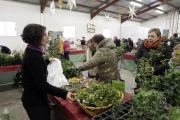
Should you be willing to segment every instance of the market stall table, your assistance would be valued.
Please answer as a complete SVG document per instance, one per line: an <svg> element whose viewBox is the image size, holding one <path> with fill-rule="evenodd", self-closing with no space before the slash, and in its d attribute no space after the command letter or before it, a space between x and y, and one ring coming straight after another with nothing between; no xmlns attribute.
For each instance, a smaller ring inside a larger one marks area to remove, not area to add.
<svg viewBox="0 0 180 120"><path fill-rule="evenodd" d="M55 96L48 95L49 99L55 104L66 117L67 119L72 120L90 120L93 118L89 116L81 109L81 107L77 104L79 103L70 103L66 100L61 98L59 98ZM125 93L125 100L127 101L131 99L132 98L131 94L127 93Z"/></svg>
<svg viewBox="0 0 180 120"><path fill-rule="evenodd" d="M9 66L0 67L0 86L5 84L12 83L15 76L16 76L17 72L17 69L18 71L21 67L21 65L7 65Z"/></svg>
<svg viewBox="0 0 180 120"><path fill-rule="evenodd" d="M69 60L73 62L82 62L83 61L86 50L71 50L69 53Z"/></svg>
<svg viewBox="0 0 180 120"><path fill-rule="evenodd" d="M128 54L123 54L122 56L123 64L122 62L123 66L123 69L130 70L135 70L136 71L137 70L137 66L133 59L134 59L134 55Z"/></svg>

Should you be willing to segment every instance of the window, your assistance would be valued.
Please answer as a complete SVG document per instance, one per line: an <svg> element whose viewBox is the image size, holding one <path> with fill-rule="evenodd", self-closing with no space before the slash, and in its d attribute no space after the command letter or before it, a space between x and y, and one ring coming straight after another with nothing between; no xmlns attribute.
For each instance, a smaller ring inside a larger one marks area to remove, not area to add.
<svg viewBox="0 0 180 120"><path fill-rule="evenodd" d="M111 37L111 30L109 29L103 29L103 33L104 37L107 37L105 38L110 37Z"/></svg>
<svg viewBox="0 0 180 120"><path fill-rule="evenodd" d="M16 23L14 22L0 21L0 36L16 36L16 32L17 34L16 29Z"/></svg>
<svg viewBox="0 0 180 120"><path fill-rule="evenodd" d="M64 38L70 38L75 37L75 26L63 26L63 30L64 30L63 34Z"/></svg>

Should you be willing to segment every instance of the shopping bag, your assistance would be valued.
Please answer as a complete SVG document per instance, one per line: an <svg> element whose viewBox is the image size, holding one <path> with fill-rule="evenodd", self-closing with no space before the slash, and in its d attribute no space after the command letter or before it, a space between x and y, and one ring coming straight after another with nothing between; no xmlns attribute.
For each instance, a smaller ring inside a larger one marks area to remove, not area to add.
<svg viewBox="0 0 180 120"><path fill-rule="evenodd" d="M125 81L120 79L121 80L116 81L118 80L112 80L112 85L113 87L121 92L123 92L125 95Z"/></svg>
<svg viewBox="0 0 180 120"><path fill-rule="evenodd" d="M69 83L63 73L63 71L62 67L61 62L60 60L55 58L55 61L54 61L50 64L47 66L48 74L47 78L47 82L54 86L58 87L62 87L66 85L69 85Z"/></svg>

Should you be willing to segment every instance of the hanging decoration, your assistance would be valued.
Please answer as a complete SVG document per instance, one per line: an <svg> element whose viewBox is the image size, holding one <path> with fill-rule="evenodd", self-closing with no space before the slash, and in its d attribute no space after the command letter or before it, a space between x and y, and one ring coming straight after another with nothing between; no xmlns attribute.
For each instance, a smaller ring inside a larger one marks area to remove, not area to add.
<svg viewBox="0 0 180 120"><path fill-rule="evenodd" d="M70 12L74 4L75 8L76 6L76 1L74 0L68 0L67 7L71 8L70 9Z"/></svg>
<svg viewBox="0 0 180 120"><path fill-rule="evenodd" d="M50 11L52 18L55 13L55 7L54 0L53 0L50 5Z"/></svg>
<svg viewBox="0 0 180 120"><path fill-rule="evenodd" d="M110 19L109 13L107 14L104 13L105 15L104 19L106 20L104 22L112 21Z"/></svg>
<svg viewBox="0 0 180 120"><path fill-rule="evenodd" d="M121 14L120 12L117 17L117 20L120 20L122 15Z"/></svg>
<svg viewBox="0 0 180 120"><path fill-rule="evenodd" d="M60 0L58 1L58 3L61 10L63 2L64 1Z"/></svg>
<svg viewBox="0 0 180 120"><path fill-rule="evenodd" d="M129 19L130 15L133 20L133 15L135 15L136 17L135 11L138 11L136 10L135 10L135 6L134 4L132 8L129 6L130 11L127 13L129 13L129 17L128 17Z"/></svg>

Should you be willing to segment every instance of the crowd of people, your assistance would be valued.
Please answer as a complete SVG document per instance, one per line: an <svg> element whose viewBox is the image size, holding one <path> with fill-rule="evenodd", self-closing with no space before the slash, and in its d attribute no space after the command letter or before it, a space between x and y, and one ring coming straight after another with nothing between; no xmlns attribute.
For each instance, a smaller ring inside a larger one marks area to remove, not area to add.
<svg viewBox="0 0 180 120"><path fill-rule="evenodd" d="M22 84L24 91L22 97L22 102L25 109L28 115L31 120L50 120L50 109L47 100L47 94L48 94L66 99L72 103L75 96L76 95L72 93L60 88L50 85L47 81L46 74L47 70L47 66L49 63L54 61L54 58L51 58L44 60L42 56L43 52L40 46L46 46L49 38L46 34L46 27L38 24L28 24L24 29L21 36L23 41L28 44L26 48L23 56L22 65ZM132 51L133 47L133 40L130 38L126 39L122 39L122 41L115 36L113 41L111 38L106 38L101 34L96 34L91 39L86 42L87 48L84 60L84 63L75 68L81 71L88 70L88 76L92 78L96 77L97 80L107 82L105 83L110 83L114 80L120 79L120 75L118 65L119 58L118 57L115 48L125 44L124 52L128 52ZM156 75L164 75L164 71L170 67L173 67L173 62L174 60L178 61L180 56L179 57L180 47L180 38L175 34L171 41L170 46L163 42L161 38L161 31L157 28L153 28L149 30L147 39L143 41L139 38L137 44L137 51L134 58L134 62L139 66L141 57L150 58L149 52L156 49L158 53L162 53L164 56L155 57L155 63L152 63L151 71ZM69 41L63 41L59 39L57 46L60 48L58 53L61 57L64 51L64 58L69 60L68 56L70 49ZM139 83L138 79L135 79L137 86L134 91L136 93L139 88ZM165 49L158 50L157 49L159 44L163 45ZM160 62L165 59L170 63L165 65ZM85 37L81 42L82 45L85 45ZM180 70L180 66L176 68L176 70ZM3 46L0 46L2 51L3 52ZM137 69L137 74L139 71ZM8 51L9 54L9 50L4 50Z"/></svg>

